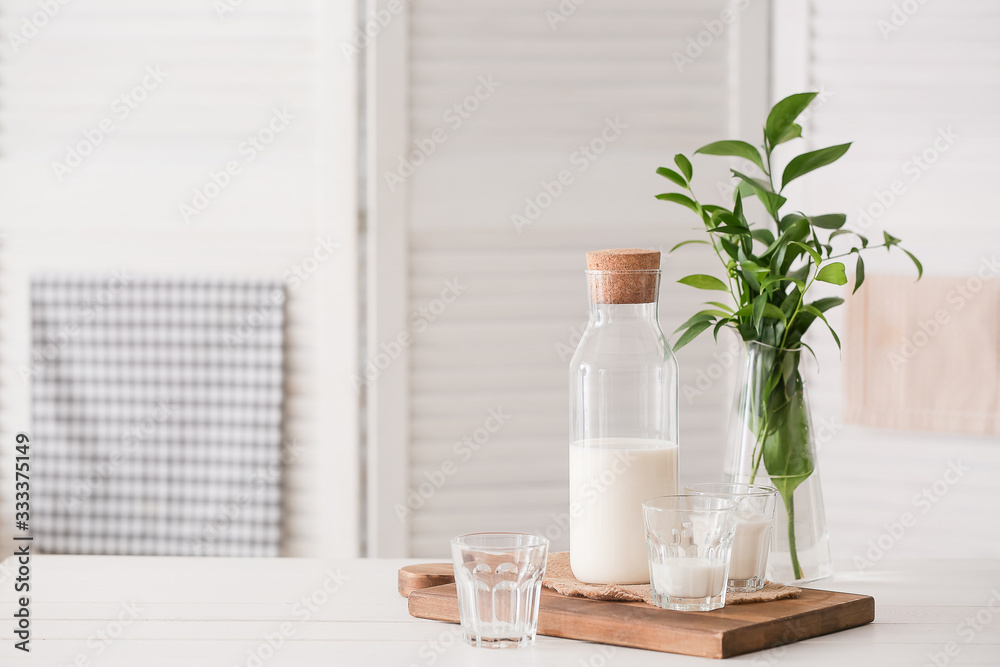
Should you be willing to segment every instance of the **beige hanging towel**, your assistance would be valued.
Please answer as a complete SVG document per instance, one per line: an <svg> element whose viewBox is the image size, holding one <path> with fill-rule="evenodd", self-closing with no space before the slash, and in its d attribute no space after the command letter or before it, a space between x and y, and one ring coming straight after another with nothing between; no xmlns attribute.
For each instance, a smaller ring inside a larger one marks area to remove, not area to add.
<svg viewBox="0 0 1000 667"><path fill-rule="evenodd" d="M940 431L1000 435L1000 276L926 277L916 283L911 276L868 276L861 290L849 299L847 335L844 342L846 367L846 420L851 423L894 429Z"/></svg>

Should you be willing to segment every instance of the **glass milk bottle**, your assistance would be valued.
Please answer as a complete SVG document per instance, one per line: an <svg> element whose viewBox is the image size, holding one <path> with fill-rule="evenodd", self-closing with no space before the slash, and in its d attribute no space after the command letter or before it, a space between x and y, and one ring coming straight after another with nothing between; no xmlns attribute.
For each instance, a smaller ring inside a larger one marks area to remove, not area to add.
<svg viewBox="0 0 1000 667"><path fill-rule="evenodd" d="M657 320L660 252L650 250L615 249L587 253L590 312L589 322L570 364L570 405L571 567L576 577L583 582L629 584L649 582L642 502L651 498L678 493L678 371L676 361Z"/></svg>

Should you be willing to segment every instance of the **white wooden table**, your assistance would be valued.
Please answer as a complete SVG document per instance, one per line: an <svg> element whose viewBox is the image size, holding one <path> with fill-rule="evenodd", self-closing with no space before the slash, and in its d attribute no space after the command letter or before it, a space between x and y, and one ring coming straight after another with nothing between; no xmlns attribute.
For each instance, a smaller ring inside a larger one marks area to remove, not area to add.
<svg viewBox="0 0 1000 667"><path fill-rule="evenodd" d="M457 626L410 618L396 588L396 569L413 561L369 560L334 561L55 556L36 556L31 560L32 653L13 650L14 577L16 565L9 559L0 566L0 665L90 666L95 665L138 667L211 665L216 666L415 666L526 665L603 667L613 665L709 665L714 661L543 637L530 649L492 651L470 648L459 642ZM868 667L874 665L1000 665L1000 560L926 560L882 563L861 575L842 562L837 576L822 583L825 588L875 595L878 619L872 625L726 661L730 664Z"/></svg>

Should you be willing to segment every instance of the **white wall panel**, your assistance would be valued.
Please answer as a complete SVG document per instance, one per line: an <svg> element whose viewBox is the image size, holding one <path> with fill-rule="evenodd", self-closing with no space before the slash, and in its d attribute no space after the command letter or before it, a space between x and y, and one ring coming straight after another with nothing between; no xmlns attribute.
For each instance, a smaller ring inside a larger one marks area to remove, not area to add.
<svg viewBox="0 0 1000 667"><path fill-rule="evenodd" d="M607 247L652 247L664 250L696 231L697 220L653 198L670 185L653 172L673 156L729 134L749 112L744 106L731 65L733 50L751 51L730 27L688 67L678 69L673 59L729 2L588 1L558 21L559 3L531 0L511 2L417 0L408 5L406 71L395 75L406 82L406 137L393 151L381 152L373 173L379 201L397 212L373 216L373 229L402 222L406 232L403 286L410 323L373 328L368 360L403 327L413 339L387 373L398 379L403 367L407 389L399 415L406 423L395 444L384 438L369 445L395 454L404 466L403 487L382 488L380 496L398 499L422 487L428 497L403 522L386 502L376 518L379 530L400 533L399 547L373 551L379 555L443 556L452 535L479 530L558 531L552 516L565 511L568 495L568 361L587 316L584 252ZM729 401L728 388L717 382L703 394L681 403L682 476L687 480L718 474L724 427L718 418ZM706 263L696 251L663 258L660 322L670 332L693 311L701 296L675 282ZM715 350L709 339L681 352L682 383L692 384ZM481 434L492 409L510 417L473 452L462 440ZM725 170L695 162L707 198ZM541 197L541 212L519 232L511 217ZM448 282L458 280L462 292L449 304L436 304ZM565 171L570 177L549 203L545 187ZM766 71L759 67L751 86L760 91L766 84ZM442 470L453 471L429 493L428 478L440 479ZM400 172L400 160L420 163L409 173ZM456 122L454 104L473 106ZM562 530L553 547L564 548L568 542ZM581 150L593 141L593 160ZM382 41L375 49L397 48Z"/></svg>

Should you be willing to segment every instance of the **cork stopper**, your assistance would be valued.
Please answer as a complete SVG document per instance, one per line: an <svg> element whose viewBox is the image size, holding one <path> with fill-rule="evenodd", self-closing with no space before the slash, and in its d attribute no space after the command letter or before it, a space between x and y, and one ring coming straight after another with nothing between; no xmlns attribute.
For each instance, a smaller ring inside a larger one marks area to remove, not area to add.
<svg viewBox="0 0 1000 667"><path fill-rule="evenodd" d="M649 303L656 301L660 252L646 249L607 249L587 253L587 271L605 272L590 275L590 285L591 299L593 303L624 304Z"/></svg>

